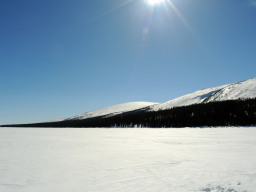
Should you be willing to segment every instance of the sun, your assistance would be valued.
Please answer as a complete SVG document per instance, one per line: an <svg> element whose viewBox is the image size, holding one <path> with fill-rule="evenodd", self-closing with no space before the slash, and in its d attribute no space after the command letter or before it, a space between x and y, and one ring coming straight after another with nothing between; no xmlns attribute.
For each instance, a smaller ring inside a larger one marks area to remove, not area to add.
<svg viewBox="0 0 256 192"><path fill-rule="evenodd" d="M165 0L146 0L146 1L150 6L154 6L158 4L161 4L165 2Z"/></svg>

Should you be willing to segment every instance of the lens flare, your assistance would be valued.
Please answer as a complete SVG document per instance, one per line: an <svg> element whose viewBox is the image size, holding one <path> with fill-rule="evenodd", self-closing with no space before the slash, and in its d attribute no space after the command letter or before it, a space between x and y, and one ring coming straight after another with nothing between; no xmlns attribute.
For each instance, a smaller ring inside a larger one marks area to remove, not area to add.
<svg viewBox="0 0 256 192"><path fill-rule="evenodd" d="M164 0L146 0L148 4L152 6L163 3L166 1Z"/></svg>

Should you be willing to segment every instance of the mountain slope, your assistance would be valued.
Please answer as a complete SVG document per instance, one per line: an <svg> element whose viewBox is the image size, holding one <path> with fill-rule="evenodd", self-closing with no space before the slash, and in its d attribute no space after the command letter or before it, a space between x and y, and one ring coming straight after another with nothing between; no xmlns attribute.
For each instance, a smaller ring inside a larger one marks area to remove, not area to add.
<svg viewBox="0 0 256 192"><path fill-rule="evenodd" d="M256 96L256 78L252 79L249 79L249 80L236 83L229 84L207 99L207 102L218 101L231 100L244 99L251 98L255 98Z"/></svg>
<svg viewBox="0 0 256 192"><path fill-rule="evenodd" d="M116 105L92 111L66 119L59 121L28 124L4 125L0 126L13 127L113 127L130 127L134 126L157 127L210 126L228 126L232 125L237 126L255 125L256 121L256 78L244 81L206 89L200 90L183 96L163 103L139 102L133 102Z"/></svg>
<svg viewBox="0 0 256 192"><path fill-rule="evenodd" d="M236 100L238 99L255 98L256 96L256 78L252 79L250 79L246 81L239 82L225 85L201 90L191 93L175 99L166 102L151 106L147 109L150 111L155 111L169 109L180 106L185 106L193 104L208 103L214 101Z"/></svg>
<svg viewBox="0 0 256 192"><path fill-rule="evenodd" d="M135 110L147 107L153 105L157 104L159 103L147 102L128 102L130 103L125 103L117 105L111 106L104 108L87 112L80 115L78 115L64 120L81 120L94 117L103 116L111 116L126 112Z"/></svg>

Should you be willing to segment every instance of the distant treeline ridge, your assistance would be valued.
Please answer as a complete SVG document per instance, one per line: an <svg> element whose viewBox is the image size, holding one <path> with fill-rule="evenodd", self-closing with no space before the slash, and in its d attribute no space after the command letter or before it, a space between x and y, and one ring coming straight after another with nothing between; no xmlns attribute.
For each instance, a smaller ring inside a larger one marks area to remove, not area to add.
<svg viewBox="0 0 256 192"><path fill-rule="evenodd" d="M252 99L238 100L232 100L213 102L201 104L197 104L186 106L179 107L175 107L171 109L158 111L149 111L146 109L142 109L124 113L118 115L112 116L103 116L81 120L69 120L56 122L52 122L31 124L9 125L5 125L5 127L186 127L217 126L247 126L256 125L256 98Z"/></svg>

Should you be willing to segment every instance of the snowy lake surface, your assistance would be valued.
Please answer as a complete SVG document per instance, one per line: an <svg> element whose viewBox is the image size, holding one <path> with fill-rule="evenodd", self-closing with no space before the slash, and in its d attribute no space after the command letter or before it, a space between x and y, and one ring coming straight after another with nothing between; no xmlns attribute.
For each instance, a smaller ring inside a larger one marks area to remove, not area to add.
<svg viewBox="0 0 256 192"><path fill-rule="evenodd" d="M197 128L165 129L127 128L123 129L113 128L79 129L65 128L61 129L25 128L0 128L0 192L137 192L212 192L256 192L256 126L247 128Z"/></svg>

